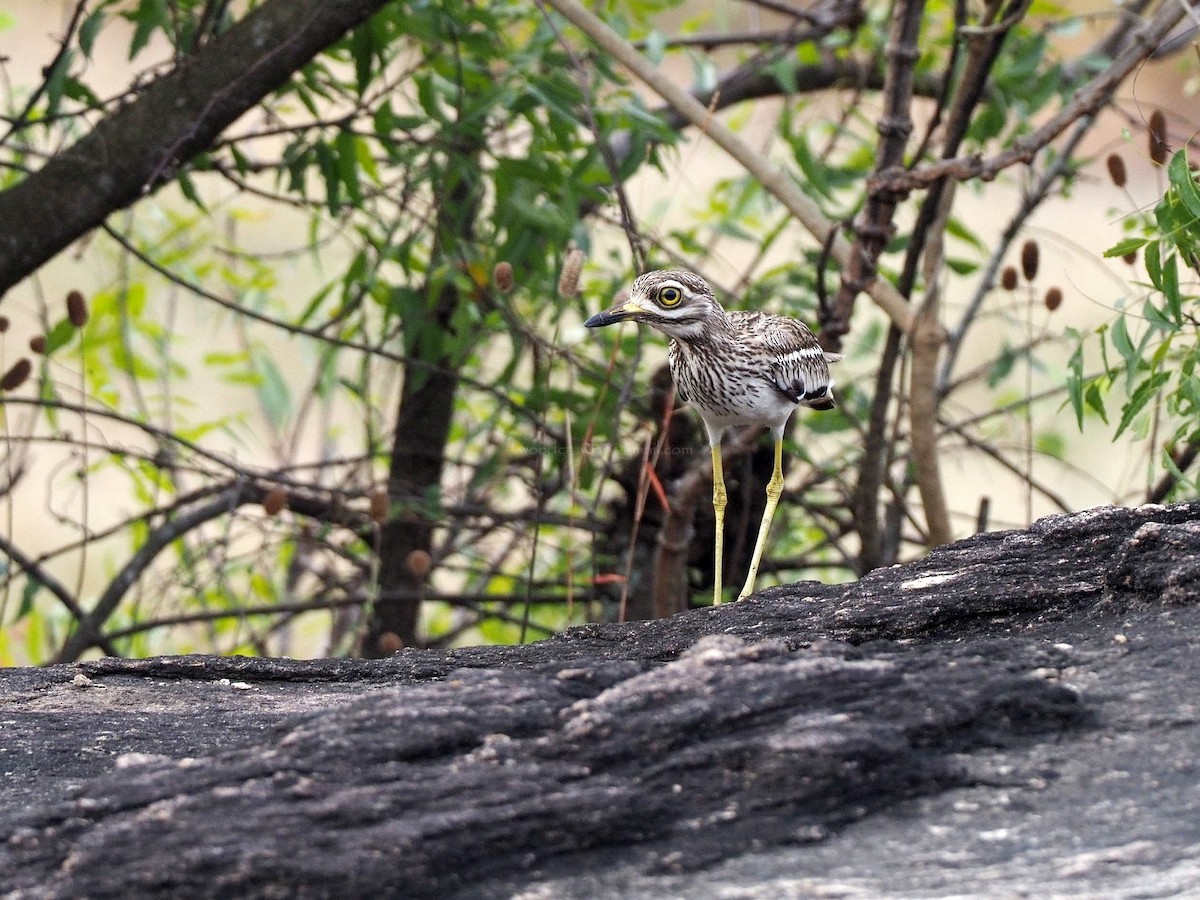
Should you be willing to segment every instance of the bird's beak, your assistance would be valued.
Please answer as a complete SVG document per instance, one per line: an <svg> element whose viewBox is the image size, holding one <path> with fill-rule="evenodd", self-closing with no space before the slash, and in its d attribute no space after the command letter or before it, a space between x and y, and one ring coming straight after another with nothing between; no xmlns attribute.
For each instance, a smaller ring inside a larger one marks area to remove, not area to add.
<svg viewBox="0 0 1200 900"><path fill-rule="evenodd" d="M584 324L588 328L603 327L637 317L648 311L636 301L631 300L595 314L586 320Z"/></svg>

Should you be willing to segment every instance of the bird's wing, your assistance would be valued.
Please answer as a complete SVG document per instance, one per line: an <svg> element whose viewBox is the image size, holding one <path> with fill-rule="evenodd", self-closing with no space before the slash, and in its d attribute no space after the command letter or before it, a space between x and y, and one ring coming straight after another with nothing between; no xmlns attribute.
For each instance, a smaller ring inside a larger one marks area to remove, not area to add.
<svg viewBox="0 0 1200 900"><path fill-rule="evenodd" d="M795 403L800 403L819 409L827 409L833 406L832 390L833 383L828 368L829 354L825 353L814 334L802 322L782 317L764 316L755 330L761 337L761 344L769 364L766 370L766 375L779 392Z"/></svg>

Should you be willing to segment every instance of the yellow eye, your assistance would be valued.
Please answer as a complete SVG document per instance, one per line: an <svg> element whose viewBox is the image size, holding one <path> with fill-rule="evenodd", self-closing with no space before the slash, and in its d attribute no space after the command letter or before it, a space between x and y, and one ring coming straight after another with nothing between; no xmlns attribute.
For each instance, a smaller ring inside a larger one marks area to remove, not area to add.
<svg viewBox="0 0 1200 900"><path fill-rule="evenodd" d="M682 299L682 293L679 288L671 286L666 286L661 288L658 294L657 299L660 305L664 307L672 307L678 305Z"/></svg>

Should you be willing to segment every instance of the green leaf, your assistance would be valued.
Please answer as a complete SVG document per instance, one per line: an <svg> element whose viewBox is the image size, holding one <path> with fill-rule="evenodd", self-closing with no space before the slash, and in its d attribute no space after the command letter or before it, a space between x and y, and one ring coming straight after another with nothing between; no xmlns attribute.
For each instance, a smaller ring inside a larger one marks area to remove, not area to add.
<svg viewBox="0 0 1200 900"><path fill-rule="evenodd" d="M1168 177L1171 183L1177 191L1184 206L1194 219L1200 219L1200 190L1191 172L1186 150L1181 149L1174 154L1168 166Z"/></svg>
<svg viewBox="0 0 1200 900"><path fill-rule="evenodd" d="M67 344L75 335L76 329L68 319L64 318L51 328L46 337L46 356L50 355Z"/></svg>
<svg viewBox="0 0 1200 900"><path fill-rule="evenodd" d="M1005 378L1009 375L1014 367L1017 355L1013 352L1012 348L1006 346L989 370L987 377L987 383L989 387L995 387Z"/></svg>
<svg viewBox="0 0 1200 900"><path fill-rule="evenodd" d="M969 275L979 270L978 262L957 257L946 257L945 261L948 268L957 275Z"/></svg>
<svg viewBox="0 0 1200 900"><path fill-rule="evenodd" d="M80 48L86 57L91 58L95 40L101 31L106 19L104 9L99 9L86 17L80 26L78 39ZM0 13L0 20L4 15ZM0 25L0 31L4 27Z"/></svg>
<svg viewBox="0 0 1200 900"><path fill-rule="evenodd" d="M1060 433L1052 431L1038 434L1035 443L1035 449L1042 454L1060 460L1065 460L1067 447L1065 439Z"/></svg>
<svg viewBox="0 0 1200 900"><path fill-rule="evenodd" d="M1167 303L1170 322L1177 327L1182 326L1182 298L1180 291L1178 268L1178 260L1175 254L1171 253L1164 262L1162 268L1162 283L1160 288Z"/></svg>
<svg viewBox="0 0 1200 900"><path fill-rule="evenodd" d="M46 107L46 116L51 117L57 114L68 80L69 69L74 57L74 51L67 50L59 56L51 70L46 77L46 84L45 95L47 100Z"/></svg>
<svg viewBox="0 0 1200 900"><path fill-rule="evenodd" d="M292 410L290 389L286 380L271 356L261 353L255 360L255 366L261 377L257 391L260 402L272 426L281 430L290 420Z"/></svg>
<svg viewBox="0 0 1200 900"><path fill-rule="evenodd" d="M136 10L123 14L125 18L135 23L135 32L130 44L129 59L134 59L148 43L156 30L168 31L169 21L169 12L166 0L141 0Z"/></svg>
<svg viewBox="0 0 1200 900"><path fill-rule="evenodd" d="M1108 424L1108 419L1102 394L1100 387L1099 380L1092 380L1087 385L1084 391L1084 399L1087 405L1100 415L1105 424Z"/></svg>
<svg viewBox="0 0 1200 900"><path fill-rule="evenodd" d="M359 177L357 140L354 134L347 130L341 130L336 139L336 153L339 177L346 190L350 204L356 208L362 205L363 197Z"/></svg>
<svg viewBox="0 0 1200 900"><path fill-rule="evenodd" d="M1123 408L1122 417L1114 436L1114 440L1120 437L1146 405L1157 396L1159 389L1170 379L1170 373L1164 372L1159 372L1152 375L1140 384Z"/></svg>
<svg viewBox="0 0 1200 900"><path fill-rule="evenodd" d="M1147 244L1145 248L1144 263L1148 275L1155 288L1161 290L1162 277L1161 264L1161 242L1154 241Z"/></svg>
<svg viewBox="0 0 1200 900"><path fill-rule="evenodd" d="M355 66L356 88L358 94L361 98L368 88L373 74L375 57L376 53L373 30L369 21L353 30L350 39L350 50Z"/></svg>
<svg viewBox="0 0 1200 900"><path fill-rule="evenodd" d="M194 205L201 210L206 211L208 210L197 191L195 184L188 171L184 170L178 173L177 180L181 191L185 198Z"/></svg>
<svg viewBox="0 0 1200 900"><path fill-rule="evenodd" d="M1111 330L1111 339L1114 347L1120 355L1129 369L1135 369L1140 359L1140 354L1134 346L1127 329L1126 316L1119 316L1114 323Z"/></svg>
<svg viewBox="0 0 1200 900"><path fill-rule="evenodd" d="M1112 247L1105 251L1103 255L1106 258L1112 258L1123 257L1130 253L1135 252L1150 243L1149 239L1141 238L1125 238Z"/></svg>
<svg viewBox="0 0 1200 900"><path fill-rule="evenodd" d="M326 143L318 143L314 148L317 163L326 187L326 203L331 213L337 215L342 208L341 193L342 180L340 168L334 153Z"/></svg>
<svg viewBox="0 0 1200 900"><path fill-rule="evenodd" d="M44 586L42 582L32 576L27 576L26 582L21 597L21 601L16 612L15 621L19 621L27 616L33 611L34 603L37 594Z"/></svg>
<svg viewBox="0 0 1200 900"><path fill-rule="evenodd" d="M1003 130L1007 120L1007 114L1000 102L995 101L986 105L975 117L970 126L969 133L971 139L980 143L984 143L999 135Z"/></svg>

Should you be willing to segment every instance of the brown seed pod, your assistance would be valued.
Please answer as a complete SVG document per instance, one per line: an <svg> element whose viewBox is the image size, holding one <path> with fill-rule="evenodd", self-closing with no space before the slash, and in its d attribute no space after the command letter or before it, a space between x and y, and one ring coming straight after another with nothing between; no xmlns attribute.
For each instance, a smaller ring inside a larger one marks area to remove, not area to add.
<svg viewBox="0 0 1200 900"><path fill-rule="evenodd" d="M86 301L82 293L77 290L73 290L68 293L66 300L68 317L74 327L81 328L85 325L88 319L88 310Z"/></svg>
<svg viewBox="0 0 1200 900"><path fill-rule="evenodd" d="M1125 165L1123 159L1120 155L1114 153L1108 156L1106 162L1107 167L1110 178L1116 187L1123 188L1127 185L1127 174Z"/></svg>
<svg viewBox="0 0 1200 900"><path fill-rule="evenodd" d="M10 322L8 318L4 316L0 316L0 333L3 333L7 331L10 325Z"/></svg>
<svg viewBox="0 0 1200 900"><path fill-rule="evenodd" d="M390 506L390 500L387 491L382 488L377 488L370 493L369 500L369 514L372 520L377 524L382 524L387 520Z"/></svg>
<svg viewBox="0 0 1200 900"><path fill-rule="evenodd" d="M1063 299L1063 295L1062 290L1055 286L1048 289L1045 294L1044 299L1044 304L1047 310L1052 311L1056 310L1061 306Z"/></svg>
<svg viewBox="0 0 1200 900"><path fill-rule="evenodd" d="M432 569L432 559L428 551L417 549L410 552L406 558L406 565L411 574L418 578L425 578Z"/></svg>
<svg viewBox="0 0 1200 900"><path fill-rule="evenodd" d="M377 640L377 646L381 655L390 655L399 651L404 648L404 641L394 632L388 631L380 634Z"/></svg>
<svg viewBox="0 0 1200 900"><path fill-rule="evenodd" d="M1018 281L1018 274L1015 268L1011 265L1006 267L1002 270L1001 277L1001 285L1004 290L1011 291L1017 287Z"/></svg>
<svg viewBox="0 0 1200 900"><path fill-rule="evenodd" d="M279 486L274 486L267 491L263 498L262 503L263 508L267 515L272 517L277 515L287 506L288 494L286 490Z"/></svg>
<svg viewBox="0 0 1200 900"><path fill-rule="evenodd" d="M1158 165L1163 165L1166 161L1169 154L1166 119L1161 109L1155 109L1151 114L1148 124L1148 149L1152 162Z"/></svg>
<svg viewBox="0 0 1200 900"><path fill-rule="evenodd" d="M497 289L504 293L508 293L513 290L515 283L515 277L512 265L506 261L501 261L495 265L492 275L493 282Z"/></svg>
<svg viewBox="0 0 1200 900"><path fill-rule="evenodd" d="M11 391L21 386L28 378L32 371L32 364L28 358L22 357L12 365L0 380L0 391Z"/></svg>
<svg viewBox="0 0 1200 900"><path fill-rule="evenodd" d="M570 251L564 260L563 267L558 284L558 292L560 296L569 297L576 295L578 291L580 276L585 258L583 251L576 248Z"/></svg>
<svg viewBox="0 0 1200 900"><path fill-rule="evenodd" d="M29 339L29 346L32 352L40 355L45 354L47 347L47 341L45 335L36 335Z"/></svg>
<svg viewBox="0 0 1200 900"><path fill-rule="evenodd" d="M1124 262L1131 266L1137 263L1137 251L1133 250L1123 255L1122 258Z"/></svg>
<svg viewBox="0 0 1200 900"><path fill-rule="evenodd" d="M1036 241L1030 239L1023 244L1021 252L1021 270L1026 280L1031 282L1036 278L1039 265L1039 247Z"/></svg>

